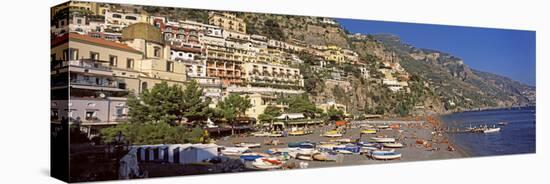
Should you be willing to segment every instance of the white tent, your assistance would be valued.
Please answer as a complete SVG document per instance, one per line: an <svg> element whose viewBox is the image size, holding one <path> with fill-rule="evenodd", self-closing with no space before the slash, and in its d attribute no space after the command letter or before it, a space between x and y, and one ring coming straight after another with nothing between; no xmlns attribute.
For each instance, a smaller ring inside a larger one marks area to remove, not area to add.
<svg viewBox="0 0 550 184"><path fill-rule="evenodd" d="M283 120L286 119L301 119L306 117L301 113L284 113L279 116L275 118L278 119Z"/></svg>

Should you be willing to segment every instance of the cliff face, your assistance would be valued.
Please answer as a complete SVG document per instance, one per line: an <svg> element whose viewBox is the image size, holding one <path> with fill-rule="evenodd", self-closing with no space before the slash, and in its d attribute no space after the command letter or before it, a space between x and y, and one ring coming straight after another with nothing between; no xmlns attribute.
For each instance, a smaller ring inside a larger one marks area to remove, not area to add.
<svg viewBox="0 0 550 184"><path fill-rule="evenodd" d="M257 14L243 13L239 16L244 17L250 34L256 34L265 35L269 38L285 41L291 43L304 43L312 45L334 45L356 51L359 56L361 64L370 72L369 79L361 77L357 67L339 66L332 66L328 68L313 70L307 67L301 67L302 73L306 73L305 78L308 91L311 99L319 103L332 100L347 106L349 112L353 114L368 113L376 113L395 114L404 111L410 114L425 112L442 112L492 107L501 107L534 104L535 88L531 87L501 76L475 70L466 65L463 60L450 54L434 50L417 48L402 42L398 36L392 35L367 35L359 38L348 34L346 30L339 25L325 24L319 22L319 18L313 17L300 17L281 15ZM381 82L383 75L378 71L384 63L397 63L405 69L400 73L410 77L407 81L409 88L409 92L390 92ZM332 81L331 73L341 73L342 77L339 82Z"/></svg>

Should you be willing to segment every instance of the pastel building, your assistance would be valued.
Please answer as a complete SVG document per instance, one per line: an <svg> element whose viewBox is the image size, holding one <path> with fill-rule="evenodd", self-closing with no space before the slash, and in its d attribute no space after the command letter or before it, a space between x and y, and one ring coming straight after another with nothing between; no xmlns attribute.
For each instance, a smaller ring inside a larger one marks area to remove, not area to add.
<svg viewBox="0 0 550 184"><path fill-rule="evenodd" d="M233 31L241 33L246 33L246 24L243 19L239 18L234 14L230 13L226 13L212 12L209 15L209 24L221 27L226 30Z"/></svg>

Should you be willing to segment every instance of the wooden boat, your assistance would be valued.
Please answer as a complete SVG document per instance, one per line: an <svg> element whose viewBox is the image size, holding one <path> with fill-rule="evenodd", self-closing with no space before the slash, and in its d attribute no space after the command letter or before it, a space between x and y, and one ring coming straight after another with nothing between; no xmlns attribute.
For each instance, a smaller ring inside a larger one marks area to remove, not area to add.
<svg viewBox="0 0 550 184"><path fill-rule="evenodd" d="M377 130L375 129L364 129L366 130L361 130L361 132L359 133L366 134L376 134L377 132Z"/></svg>
<svg viewBox="0 0 550 184"><path fill-rule="evenodd" d="M483 133L495 133L500 131L500 128L488 128L484 130L483 129Z"/></svg>
<svg viewBox="0 0 550 184"><path fill-rule="evenodd" d="M372 142L383 143L389 143L397 141L394 139L396 138L390 138L376 137L372 137L371 140Z"/></svg>
<svg viewBox="0 0 550 184"><path fill-rule="evenodd" d="M302 142L290 142L288 143L288 147L293 148L315 148L316 144L316 143L308 141L304 141Z"/></svg>
<svg viewBox="0 0 550 184"><path fill-rule="evenodd" d="M296 153L296 158L301 160L305 160L309 161L313 160L312 154L304 154L298 153L297 155Z"/></svg>
<svg viewBox="0 0 550 184"><path fill-rule="evenodd" d="M269 157L269 155L264 153L255 152L252 152L248 153L244 153L240 155L240 159L247 161L253 161L259 158L268 157Z"/></svg>
<svg viewBox="0 0 550 184"><path fill-rule="evenodd" d="M394 151L395 150L392 150L388 151L374 151L371 153L371 157L378 160L387 160L400 159L402 155L400 155L402 154Z"/></svg>
<svg viewBox="0 0 550 184"><path fill-rule="evenodd" d="M235 146L240 147L254 148L258 148L262 146L261 145L260 143L241 142L243 143L239 143L235 144Z"/></svg>
<svg viewBox="0 0 550 184"><path fill-rule="evenodd" d="M251 164L255 167L261 169L276 169L281 168L284 162L281 161L275 158L258 158L254 160L255 161Z"/></svg>
<svg viewBox="0 0 550 184"><path fill-rule="evenodd" d="M405 146L401 143L384 143L382 144L384 147L393 148L401 148Z"/></svg>
<svg viewBox="0 0 550 184"><path fill-rule="evenodd" d="M220 149L221 154L231 156L239 156L244 153L250 150L249 149L248 147L224 147L221 151Z"/></svg>
<svg viewBox="0 0 550 184"><path fill-rule="evenodd" d="M333 150L339 153L347 154L360 153L361 149L361 147L360 146L348 145L341 145L333 147Z"/></svg>

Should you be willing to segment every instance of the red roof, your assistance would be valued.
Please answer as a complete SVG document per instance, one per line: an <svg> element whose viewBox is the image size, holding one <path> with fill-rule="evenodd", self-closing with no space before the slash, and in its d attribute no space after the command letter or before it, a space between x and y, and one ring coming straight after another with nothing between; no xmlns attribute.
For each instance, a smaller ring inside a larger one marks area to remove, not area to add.
<svg viewBox="0 0 550 184"><path fill-rule="evenodd" d="M82 35L75 33L64 34L63 36L54 38L51 42L52 47L54 47L67 41L67 38L72 41L75 41L86 42L98 45L105 47L109 47L115 49L138 53L142 53L141 52L127 45L120 43L103 39L99 38L95 38L87 35Z"/></svg>

